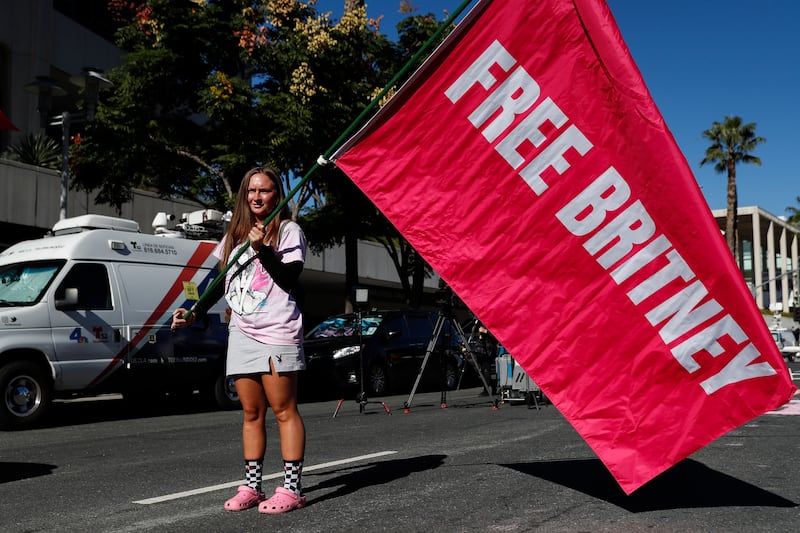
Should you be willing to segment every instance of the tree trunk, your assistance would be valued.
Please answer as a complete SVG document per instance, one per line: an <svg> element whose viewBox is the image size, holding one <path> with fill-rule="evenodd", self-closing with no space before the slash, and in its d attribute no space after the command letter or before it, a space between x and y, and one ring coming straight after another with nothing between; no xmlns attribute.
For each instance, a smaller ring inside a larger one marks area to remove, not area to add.
<svg viewBox="0 0 800 533"><path fill-rule="evenodd" d="M726 222L726 242L738 266L740 262L738 254L738 197L736 183L736 172L735 163L732 157L728 163L727 205Z"/></svg>

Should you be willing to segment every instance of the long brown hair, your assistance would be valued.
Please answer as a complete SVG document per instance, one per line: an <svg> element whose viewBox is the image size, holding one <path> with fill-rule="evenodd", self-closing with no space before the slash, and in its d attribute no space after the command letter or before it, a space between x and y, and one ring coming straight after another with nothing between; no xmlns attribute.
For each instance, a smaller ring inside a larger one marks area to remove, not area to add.
<svg viewBox="0 0 800 533"><path fill-rule="evenodd" d="M248 202L248 190L251 177L257 174L262 174L268 177L274 184L277 194L277 200L273 209L284 200L285 196L281 180L278 174L274 169L264 166L257 166L246 172L239 186L231 220L227 229L222 259L220 260L221 268L226 266L233 249L247 240L250 230L256 222L256 218L251 211ZM289 206L284 206L278 214L267 225L264 243L277 245L277 238L281 222L290 218Z"/></svg>

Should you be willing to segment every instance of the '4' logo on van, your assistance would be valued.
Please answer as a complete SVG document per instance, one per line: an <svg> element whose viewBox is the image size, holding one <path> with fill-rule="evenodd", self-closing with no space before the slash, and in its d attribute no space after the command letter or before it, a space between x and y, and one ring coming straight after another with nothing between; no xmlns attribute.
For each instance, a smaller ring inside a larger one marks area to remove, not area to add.
<svg viewBox="0 0 800 533"><path fill-rule="evenodd" d="M89 342L87 337L83 336L82 336L81 332L82 334L81 328L75 328L71 333L69 337L69 339L75 341L79 343L87 343Z"/></svg>

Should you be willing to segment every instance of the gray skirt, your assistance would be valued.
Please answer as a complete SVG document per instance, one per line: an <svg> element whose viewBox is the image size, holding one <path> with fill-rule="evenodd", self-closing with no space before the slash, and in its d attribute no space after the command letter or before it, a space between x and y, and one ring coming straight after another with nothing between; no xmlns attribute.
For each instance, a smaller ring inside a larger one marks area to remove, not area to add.
<svg viewBox="0 0 800 533"><path fill-rule="evenodd" d="M247 336L235 327L231 326L229 332L226 368L226 375L230 376L252 374L271 373L269 362L271 358L273 366L278 373L291 372L305 369L306 365L302 346L292 345L271 345L262 343Z"/></svg>

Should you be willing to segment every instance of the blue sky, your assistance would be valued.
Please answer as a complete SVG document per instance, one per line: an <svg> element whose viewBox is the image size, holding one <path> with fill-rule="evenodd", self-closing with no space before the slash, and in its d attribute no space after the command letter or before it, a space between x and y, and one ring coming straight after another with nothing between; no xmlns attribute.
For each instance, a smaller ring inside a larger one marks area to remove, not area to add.
<svg viewBox="0 0 800 533"><path fill-rule="evenodd" d="M740 206L756 205L778 216L785 216L788 205L800 209L800 171L793 155L800 152L800 131L794 131L791 124L800 125L800 33L795 29L800 16L800 3L795 0L679 0L659 1L637 0L607 0L625 41L657 105L689 164L712 210L726 207L726 176L715 172L712 165L698 166L709 143L700 135L716 121L722 121L725 116L740 116L746 122L756 122L756 134L768 140L752 153L762 159L762 166L740 165L736 170ZM384 15L381 31L391 36L398 20L400 0L366 0L368 15L373 18ZM443 19L445 10L452 12L461 4L461 0L411 0L420 13L433 13ZM338 18L345 0L318 0L317 7L324 11L331 10Z"/></svg>

